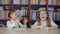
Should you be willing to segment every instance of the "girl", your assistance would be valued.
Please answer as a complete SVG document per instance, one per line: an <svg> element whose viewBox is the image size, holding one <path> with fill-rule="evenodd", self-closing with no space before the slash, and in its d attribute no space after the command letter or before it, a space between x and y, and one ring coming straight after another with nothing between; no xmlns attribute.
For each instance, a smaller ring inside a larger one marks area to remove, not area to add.
<svg viewBox="0 0 60 34"><path fill-rule="evenodd" d="M10 11L8 14L9 21L8 19L7 23L7 27L10 28L15 28L26 27L26 26L20 23L20 20L18 16L17 17L17 13L14 9L14 11ZM24 19L24 24L27 22L29 21Z"/></svg>
<svg viewBox="0 0 60 34"><path fill-rule="evenodd" d="M40 13L40 20L38 17L38 20L34 23L36 24L32 25L32 28L38 28L47 30L54 29L58 27L52 20L49 16L48 12L44 10L41 10Z"/></svg>
<svg viewBox="0 0 60 34"><path fill-rule="evenodd" d="M8 15L9 20L7 22L7 26L8 28L12 28L19 27L19 26L15 20L17 16L17 14L15 10L11 11L8 13ZM20 22L19 21L19 23L20 23Z"/></svg>
<svg viewBox="0 0 60 34"><path fill-rule="evenodd" d="M23 20L21 22L25 27L30 28L30 25L29 20L27 16L23 16Z"/></svg>

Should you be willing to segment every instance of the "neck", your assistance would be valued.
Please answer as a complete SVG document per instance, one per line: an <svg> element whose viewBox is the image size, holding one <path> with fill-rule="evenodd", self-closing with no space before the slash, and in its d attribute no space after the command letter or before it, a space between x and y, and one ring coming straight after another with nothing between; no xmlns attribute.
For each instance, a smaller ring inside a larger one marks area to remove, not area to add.
<svg viewBox="0 0 60 34"><path fill-rule="evenodd" d="M40 20L43 21L47 21L45 20Z"/></svg>
<svg viewBox="0 0 60 34"><path fill-rule="evenodd" d="M13 20L15 19L11 19L9 20Z"/></svg>

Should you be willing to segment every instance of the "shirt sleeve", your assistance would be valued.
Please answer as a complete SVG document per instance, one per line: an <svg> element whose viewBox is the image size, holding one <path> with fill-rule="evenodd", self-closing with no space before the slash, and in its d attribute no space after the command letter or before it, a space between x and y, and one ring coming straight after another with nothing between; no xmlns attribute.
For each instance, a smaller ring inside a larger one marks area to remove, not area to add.
<svg viewBox="0 0 60 34"><path fill-rule="evenodd" d="M10 22L11 21L7 21L7 26L8 28L12 28L16 25L15 24Z"/></svg>
<svg viewBox="0 0 60 34"><path fill-rule="evenodd" d="M19 22L19 26L22 27L27 27L26 23L25 25L24 25L20 23Z"/></svg>
<svg viewBox="0 0 60 34"><path fill-rule="evenodd" d="M54 23L56 22L52 21L51 22L52 27L58 27L58 25Z"/></svg>
<svg viewBox="0 0 60 34"><path fill-rule="evenodd" d="M20 26L23 26L23 24L19 23Z"/></svg>
<svg viewBox="0 0 60 34"><path fill-rule="evenodd" d="M37 20L32 26L37 26L38 24Z"/></svg>

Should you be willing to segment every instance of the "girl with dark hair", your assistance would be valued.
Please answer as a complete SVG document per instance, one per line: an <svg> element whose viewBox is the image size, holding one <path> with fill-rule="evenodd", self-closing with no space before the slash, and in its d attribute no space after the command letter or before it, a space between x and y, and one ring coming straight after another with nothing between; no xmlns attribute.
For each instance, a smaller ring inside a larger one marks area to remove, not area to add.
<svg viewBox="0 0 60 34"><path fill-rule="evenodd" d="M30 28L29 18L27 16L23 16L23 18L21 22L26 28Z"/></svg>

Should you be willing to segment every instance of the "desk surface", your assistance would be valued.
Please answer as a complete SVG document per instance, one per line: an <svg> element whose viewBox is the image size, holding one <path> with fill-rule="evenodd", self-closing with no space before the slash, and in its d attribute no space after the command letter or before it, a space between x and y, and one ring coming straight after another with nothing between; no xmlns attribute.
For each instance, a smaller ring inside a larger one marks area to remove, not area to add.
<svg viewBox="0 0 60 34"><path fill-rule="evenodd" d="M12 29L6 28L0 28L0 34L60 34L60 29L55 30L51 31L46 31L38 29L33 29L21 30Z"/></svg>

